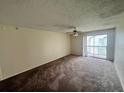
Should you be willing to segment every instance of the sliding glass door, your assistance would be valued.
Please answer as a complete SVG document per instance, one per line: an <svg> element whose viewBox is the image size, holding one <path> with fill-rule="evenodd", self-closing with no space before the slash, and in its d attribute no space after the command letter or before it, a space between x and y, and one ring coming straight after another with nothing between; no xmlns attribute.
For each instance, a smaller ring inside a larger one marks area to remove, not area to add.
<svg viewBox="0 0 124 93"><path fill-rule="evenodd" d="M92 36L87 36L87 56L91 56L95 57L102 58L106 59L107 55L107 34L103 35L96 35L94 36L90 35Z"/></svg>

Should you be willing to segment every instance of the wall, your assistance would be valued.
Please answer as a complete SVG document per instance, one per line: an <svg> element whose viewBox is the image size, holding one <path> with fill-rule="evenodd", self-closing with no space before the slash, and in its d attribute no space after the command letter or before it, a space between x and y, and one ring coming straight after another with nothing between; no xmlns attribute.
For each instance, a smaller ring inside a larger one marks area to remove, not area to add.
<svg viewBox="0 0 124 93"><path fill-rule="evenodd" d="M2 76L1 65L0 68L0 80L2 80Z"/></svg>
<svg viewBox="0 0 124 93"><path fill-rule="evenodd" d="M70 37L68 34L57 32L53 32L37 30L25 28L18 27L20 28L16 30L14 26L2 26L0 32L0 62L3 78L4 79L20 73L38 66L49 62L59 58L67 55L70 54Z"/></svg>
<svg viewBox="0 0 124 93"><path fill-rule="evenodd" d="M122 86L124 90L124 55L123 57L124 53L124 11L122 14L115 16L110 17L105 19L106 20L106 24L109 25L114 25L112 26L116 27L115 38L115 58L114 61L115 59L114 63L116 70L122 85Z"/></svg>
<svg viewBox="0 0 124 93"><path fill-rule="evenodd" d="M118 27L117 25L116 34L116 38L115 51L116 49L115 54L115 63L116 69L118 73L121 83L123 87L124 90L124 25L119 25Z"/></svg>
<svg viewBox="0 0 124 93"><path fill-rule="evenodd" d="M122 14L108 18L107 17L106 21L109 21L105 24L109 25L107 24L112 25L115 27L116 27L115 38L115 57L114 61L115 59L114 63L117 73L122 85L122 86L124 90L124 55L123 57L124 53L124 13L122 13Z"/></svg>
<svg viewBox="0 0 124 93"><path fill-rule="evenodd" d="M71 35L71 54L78 55L82 55L83 51L83 34L79 34L79 36L75 37Z"/></svg>

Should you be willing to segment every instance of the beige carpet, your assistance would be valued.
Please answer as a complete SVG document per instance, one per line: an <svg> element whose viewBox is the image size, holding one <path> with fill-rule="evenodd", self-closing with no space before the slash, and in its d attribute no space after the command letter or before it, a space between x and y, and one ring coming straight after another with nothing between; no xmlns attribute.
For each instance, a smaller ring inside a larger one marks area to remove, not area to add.
<svg viewBox="0 0 124 93"><path fill-rule="evenodd" d="M119 80L115 70L114 65L112 62L100 59L92 58L88 57L74 56L70 55L70 56L65 57L52 62L39 67L26 72L11 78L0 82L0 91L90 91L88 92L98 91L102 92L107 91L123 91Z"/></svg>

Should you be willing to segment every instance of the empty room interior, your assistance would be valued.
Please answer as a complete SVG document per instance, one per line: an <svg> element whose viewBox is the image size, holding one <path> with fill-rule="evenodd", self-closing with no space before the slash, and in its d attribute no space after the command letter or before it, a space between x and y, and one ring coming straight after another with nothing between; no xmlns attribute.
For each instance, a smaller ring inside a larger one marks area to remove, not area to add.
<svg viewBox="0 0 124 93"><path fill-rule="evenodd" d="M124 22L124 0L0 0L0 91L3 92L123 92L124 86Z"/></svg>

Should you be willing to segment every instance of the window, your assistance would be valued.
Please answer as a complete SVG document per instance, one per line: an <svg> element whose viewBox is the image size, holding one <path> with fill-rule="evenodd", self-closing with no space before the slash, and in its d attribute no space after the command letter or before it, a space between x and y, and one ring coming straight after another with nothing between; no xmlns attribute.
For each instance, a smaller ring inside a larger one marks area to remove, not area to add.
<svg viewBox="0 0 124 93"><path fill-rule="evenodd" d="M96 35L94 36L87 36L87 56L91 56L95 57L104 58L106 59L107 51L107 35Z"/></svg>

